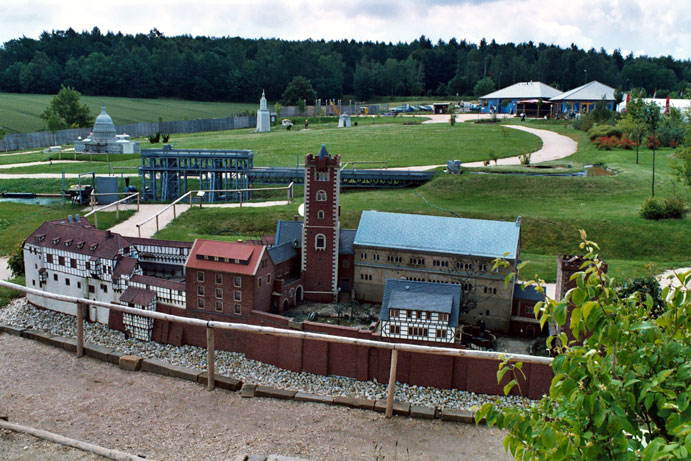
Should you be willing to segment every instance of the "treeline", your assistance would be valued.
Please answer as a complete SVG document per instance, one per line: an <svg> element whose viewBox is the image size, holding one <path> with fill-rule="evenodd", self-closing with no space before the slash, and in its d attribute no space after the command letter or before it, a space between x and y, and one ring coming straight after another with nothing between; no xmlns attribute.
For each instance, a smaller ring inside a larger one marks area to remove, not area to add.
<svg viewBox="0 0 691 461"><path fill-rule="evenodd" d="M583 84L585 80L597 80L620 89L643 88L650 94L657 89L658 97L683 91L691 84L691 60L682 61L670 57L624 57L618 50L610 54L603 50L583 50L573 45L565 49L540 43L502 44L482 40L479 45L464 40L433 43L424 36L410 43L398 43L342 41L289 41L274 39L213 38L184 36L166 37L155 29L147 34L127 35L103 32L96 28L78 34L73 30L45 32L37 40L24 37L6 42L0 50L0 91L10 92L56 94L63 83L85 94L131 97L163 97L215 101L256 101L264 88L268 99L277 101L293 77L301 75L309 79L319 98L341 98L348 94L364 101L374 96L418 96L472 95L478 81L488 77L497 89L521 81L541 81L562 90L567 90Z"/></svg>

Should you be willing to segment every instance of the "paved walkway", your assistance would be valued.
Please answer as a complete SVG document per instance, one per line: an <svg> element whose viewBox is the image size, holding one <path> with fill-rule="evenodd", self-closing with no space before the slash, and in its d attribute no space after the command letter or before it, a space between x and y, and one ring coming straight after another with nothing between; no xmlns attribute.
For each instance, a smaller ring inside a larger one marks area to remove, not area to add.
<svg viewBox="0 0 691 461"><path fill-rule="evenodd" d="M548 130L532 128L519 125L501 125L506 127L523 131L538 136L542 141L542 148L532 153L531 158L531 164L534 164L568 157L576 152L578 148L578 144L573 140L566 136L558 134ZM391 170L424 171L447 166L446 165L430 165L390 168ZM518 156L499 159L496 165L520 165L520 160ZM463 163L462 167L484 167L484 161ZM448 122L448 115L438 116L435 117L446 117L446 122ZM426 123L440 123L437 121L423 122ZM491 166L495 166L493 162Z"/></svg>
<svg viewBox="0 0 691 461"><path fill-rule="evenodd" d="M64 163L81 163L84 161L64 160L54 160L52 161L41 161L21 163L17 163L0 165L0 169L10 169L30 166L49 165Z"/></svg>
<svg viewBox="0 0 691 461"><path fill-rule="evenodd" d="M4 281L9 280L12 276L12 274L8 266L8 257L0 257L0 280Z"/></svg>
<svg viewBox="0 0 691 461"><path fill-rule="evenodd" d="M141 204L139 213L138 211L128 219L118 224L111 228L112 231L124 236L139 236L137 225L143 221L154 216L169 205L165 204ZM141 237L146 238L150 238L159 230L162 229L174 220L174 216L173 206L158 216L158 230L155 218L141 226ZM285 205L291 203L287 201L268 201L266 202L255 202L243 203L242 206L238 203L207 204L203 204L203 208L230 208L253 207L267 207ZM175 215L178 216L182 213L190 208L189 204L180 203L176 205ZM122 205L120 210L132 209L136 209L136 205ZM85 214L92 210L89 208L85 208ZM93 221L92 216L88 216L89 221Z"/></svg>

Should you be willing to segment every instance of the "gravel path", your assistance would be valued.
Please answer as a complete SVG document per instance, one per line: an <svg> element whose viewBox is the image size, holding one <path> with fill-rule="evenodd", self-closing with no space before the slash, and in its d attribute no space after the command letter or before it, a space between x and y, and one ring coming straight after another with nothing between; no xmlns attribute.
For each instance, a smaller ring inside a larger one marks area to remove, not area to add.
<svg viewBox="0 0 691 461"><path fill-rule="evenodd" d="M0 165L0 169L9 169L29 166L48 165L58 164L65 163L81 163L84 161L64 160L53 160L49 162L47 161L41 161L22 163L16 163L10 164Z"/></svg>
<svg viewBox="0 0 691 461"><path fill-rule="evenodd" d="M209 393L204 387L190 382L153 374L126 372L114 366L86 357L79 359L70 353L19 337L0 333L0 370L0 406L12 421L104 446L155 459L230 459L239 454L275 453L317 460L372 459L376 443L388 459L396 459L395 453L402 459L420 460L439 459L465 459L490 460L507 459L501 444L503 433L497 430L466 425L395 417L387 421L380 413L317 404L267 399L243 399L238 394L219 390ZM15 459L72 459L70 455L50 457L40 455Z"/></svg>

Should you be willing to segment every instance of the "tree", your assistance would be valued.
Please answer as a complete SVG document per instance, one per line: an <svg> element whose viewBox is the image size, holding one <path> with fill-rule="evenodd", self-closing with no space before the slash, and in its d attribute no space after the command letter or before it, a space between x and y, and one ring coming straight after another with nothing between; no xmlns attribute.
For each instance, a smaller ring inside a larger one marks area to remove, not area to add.
<svg viewBox="0 0 691 461"><path fill-rule="evenodd" d="M657 139L657 131L661 118L659 106L653 101L646 103L643 109L645 124L652 137L652 149L653 151L651 196L654 197L655 189L655 159Z"/></svg>
<svg viewBox="0 0 691 461"><path fill-rule="evenodd" d="M632 122L634 126L634 132L636 147L636 164L639 164L639 150L642 134L642 129L644 122L644 107L645 103L640 95L636 95L627 103L626 110L626 118Z"/></svg>
<svg viewBox="0 0 691 461"><path fill-rule="evenodd" d="M282 105L295 106L300 102L306 100L311 102L316 99L317 95L309 80L302 76L295 76L290 82L281 97L281 101Z"/></svg>
<svg viewBox="0 0 691 461"><path fill-rule="evenodd" d="M675 175L679 181L691 187L691 124L687 124L685 131L685 135L683 144L679 148L676 153L676 155L671 164L671 167ZM691 115L691 111L687 111L687 117Z"/></svg>
<svg viewBox="0 0 691 461"><path fill-rule="evenodd" d="M504 445L508 452L521 459L602 459L617 460L688 459L691 450L691 272L675 276L681 287L662 289L663 311L656 319L650 316L653 305L652 297L635 292L627 296L620 295L615 288L615 281L605 273L598 255L599 247L582 232L581 247L586 253L582 271L574 275L576 287L568 291L562 301L547 300L536 305L536 317L543 326L550 321L562 328L568 321L575 340L569 341L564 333L548 338L548 347L556 353L552 363L553 378L547 395L534 405L501 409L494 404L486 404L475 414L476 422L486 416L487 424L507 430ZM515 387L520 391L519 381L514 378L522 373L520 363L510 364L505 359L497 375L500 382L506 375L513 378L504 388L505 394Z"/></svg>
<svg viewBox="0 0 691 461"><path fill-rule="evenodd" d="M46 120L49 125L49 129L54 132L60 129L72 127L90 127L94 121L87 105L80 105L80 93L69 87L62 86L59 92L51 101L49 105L41 115L42 119Z"/></svg>
<svg viewBox="0 0 691 461"><path fill-rule="evenodd" d="M494 82L491 78L487 77L477 82L474 87L473 90L475 97L480 97L490 93L495 90L495 86Z"/></svg>

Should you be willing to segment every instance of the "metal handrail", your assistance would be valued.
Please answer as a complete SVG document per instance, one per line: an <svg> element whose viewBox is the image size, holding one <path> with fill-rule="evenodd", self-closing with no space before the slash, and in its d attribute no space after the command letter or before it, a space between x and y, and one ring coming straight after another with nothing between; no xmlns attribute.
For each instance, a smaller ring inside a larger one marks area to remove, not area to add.
<svg viewBox="0 0 691 461"><path fill-rule="evenodd" d="M294 330L229 322L210 321L179 316L87 299L47 292L0 280L0 286L49 299L77 304L77 356L82 357L84 344L83 337L84 307L89 305L111 309L115 311L181 324L206 328L207 338L207 359L208 389L213 390L215 386L214 337L214 329L270 335L298 339L313 340L378 348L392 350L389 381L387 391L387 400L386 417L392 416L398 351L457 357L466 357L499 361L506 359L528 363L551 365L553 358L532 356L521 354L491 352L466 349L457 349L378 341Z"/></svg>
<svg viewBox="0 0 691 461"><path fill-rule="evenodd" d="M289 201L292 200L292 192L294 185L293 181L287 186L283 187L263 188L230 189L225 189L221 190L217 189L211 190L191 190L179 197L154 215L137 224L138 235L141 239L141 227L150 221L154 219L156 220L156 227L157 233L160 229L159 222L159 216L172 207L173 209L173 219L177 219L177 214L175 206L177 204L184 199L189 196L189 205L192 206L193 194L199 195L200 192L205 193L200 196L200 209L202 206L203 195L208 192L253 192L271 190L287 190L288 192ZM242 194L240 194L240 207L242 207Z"/></svg>
<svg viewBox="0 0 691 461"><path fill-rule="evenodd" d="M93 214L94 216L94 225L98 228L98 223L97 212L102 211L110 207L115 206L116 208L116 219L119 219L119 209L120 203L124 202L136 197L137 201L137 212L140 208L140 198L139 192L135 192L115 202L111 203L99 208L94 208L94 203L92 200L92 210L83 217L87 217ZM117 193L113 193L91 194L94 195L121 195L124 193Z"/></svg>

